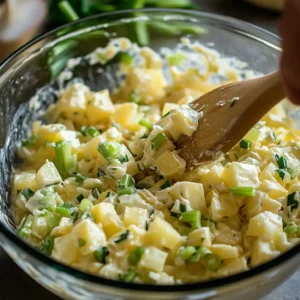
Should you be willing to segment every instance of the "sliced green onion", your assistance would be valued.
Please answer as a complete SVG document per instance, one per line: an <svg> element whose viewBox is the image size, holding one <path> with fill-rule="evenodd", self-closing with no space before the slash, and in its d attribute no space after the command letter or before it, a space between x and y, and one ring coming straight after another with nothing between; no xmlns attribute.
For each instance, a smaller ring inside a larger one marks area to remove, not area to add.
<svg viewBox="0 0 300 300"><path fill-rule="evenodd" d="M78 241L78 246L81 247L85 246L86 244L86 240L85 240L81 238L79 238Z"/></svg>
<svg viewBox="0 0 300 300"><path fill-rule="evenodd" d="M127 230L121 234L120 237L112 241L117 244L122 242L126 240L128 237L130 232L128 231L130 230Z"/></svg>
<svg viewBox="0 0 300 300"><path fill-rule="evenodd" d="M201 222L201 226L204 227L209 227L211 233L214 233L216 229L215 225L212 221L208 220L202 220Z"/></svg>
<svg viewBox="0 0 300 300"><path fill-rule="evenodd" d="M31 232L31 228L33 220L33 216L31 215L25 215L22 220L18 228L18 234L23 238L28 238L30 236Z"/></svg>
<svg viewBox="0 0 300 300"><path fill-rule="evenodd" d="M278 169L274 170L278 173L279 177L283 180L285 176L286 172L284 170L280 169Z"/></svg>
<svg viewBox="0 0 300 300"><path fill-rule="evenodd" d="M128 263L132 265L137 265L141 258L143 254L145 249L143 248L145 247L137 247L132 251L130 253L128 259Z"/></svg>
<svg viewBox="0 0 300 300"><path fill-rule="evenodd" d="M50 211L46 211L44 215L42 216L45 218L48 228L52 230L54 227L58 226L61 219L61 216L55 213Z"/></svg>
<svg viewBox="0 0 300 300"><path fill-rule="evenodd" d="M94 3L90 5L90 9L91 11L96 13L101 12L108 12L116 10L118 8L115 5L99 3Z"/></svg>
<svg viewBox="0 0 300 300"><path fill-rule="evenodd" d="M121 52L120 62L124 64L128 64L128 65L132 64L133 60L133 56L132 56L125 52L123 52L122 54Z"/></svg>
<svg viewBox="0 0 300 300"><path fill-rule="evenodd" d="M145 4L155 6L162 7L185 8L190 8L192 4L192 1L188 0L162 0L164 1L158 0L145 0Z"/></svg>
<svg viewBox="0 0 300 300"><path fill-rule="evenodd" d="M292 223L288 223L284 228L284 232L286 232L287 236L290 238L297 234L298 230L298 229L297 225L293 222Z"/></svg>
<svg viewBox="0 0 300 300"><path fill-rule="evenodd" d="M28 201L33 195L34 197L34 192L29 188L27 187L25 188L21 191L21 193Z"/></svg>
<svg viewBox="0 0 300 300"><path fill-rule="evenodd" d="M106 258L109 254L109 251L107 247L103 247L99 248L100 249L94 251L93 254L94 257L96 261L104 264L106 263Z"/></svg>
<svg viewBox="0 0 300 300"><path fill-rule="evenodd" d="M231 194L235 196L245 196L249 197L254 196L254 191L255 193L254 187L248 186L250 187L231 187L230 190Z"/></svg>
<svg viewBox="0 0 300 300"><path fill-rule="evenodd" d="M47 194L49 195L45 195L42 199L39 200L39 205L38 209L40 210L47 209L51 210L55 210L56 206L56 203L55 194Z"/></svg>
<svg viewBox="0 0 300 300"><path fill-rule="evenodd" d="M150 23L149 22L149 27L150 27L155 30L159 32L160 33L170 36L175 36L180 34L180 30L178 27L171 24L166 23L168 22L158 21L157 20Z"/></svg>
<svg viewBox="0 0 300 300"><path fill-rule="evenodd" d="M174 54L169 56L167 59L170 66L177 66L181 64L186 58L186 56L181 53L176 53Z"/></svg>
<svg viewBox="0 0 300 300"><path fill-rule="evenodd" d="M158 133L151 141L152 147L153 149L158 150L168 138L166 136L164 133Z"/></svg>
<svg viewBox="0 0 300 300"><path fill-rule="evenodd" d="M132 176L128 174L124 174L121 178L120 185L119 183L119 188L124 188L128 187L133 186L135 185L135 181L133 177Z"/></svg>
<svg viewBox="0 0 300 300"><path fill-rule="evenodd" d="M291 180L292 180L297 177L297 173L291 168L287 168L286 170L290 175Z"/></svg>
<svg viewBox="0 0 300 300"><path fill-rule="evenodd" d="M97 177L104 177L106 174L101 168L98 168Z"/></svg>
<svg viewBox="0 0 300 300"><path fill-rule="evenodd" d="M55 164L58 171L63 178L67 178L69 170L74 167L77 162L77 157L76 155L72 155L72 146L71 142L65 141L60 141L56 143L55 150Z"/></svg>
<svg viewBox="0 0 300 300"><path fill-rule="evenodd" d="M277 163L279 168L282 169L286 169L287 167L287 161L285 157L281 156L281 158L277 153L275 156L275 159Z"/></svg>
<svg viewBox="0 0 300 300"><path fill-rule="evenodd" d="M166 180L160 187L161 190L165 189L171 186L170 181L168 180Z"/></svg>
<svg viewBox="0 0 300 300"><path fill-rule="evenodd" d="M80 132L81 130L82 134L88 137L92 137L99 136L100 134L100 132L93 126L83 126L82 128L81 126Z"/></svg>
<svg viewBox="0 0 300 300"><path fill-rule="evenodd" d="M22 141L22 147L26 147L34 145L38 139L38 136L34 135L30 136L27 140Z"/></svg>
<svg viewBox="0 0 300 300"><path fill-rule="evenodd" d="M128 271L122 275L120 275L120 280L127 282L129 282L129 283L134 281L134 280L137 275L136 271L132 269L128 269Z"/></svg>
<svg viewBox="0 0 300 300"><path fill-rule="evenodd" d="M193 211L183 212L180 217L179 220L183 222L189 223L193 229L196 229L200 227L201 215L200 211L199 210L195 210Z"/></svg>
<svg viewBox="0 0 300 300"><path fill-rule="evenodd" d="M137 91L133 90L130 94L129 97L129 101L137 104L141 104L141 98Z"/></svg>
<svg viewBox="0 0 300 300"><path fill-rule="evenodd" d="M75 206L70 203L64 203L56 207L56 213L57 213L64 217L71 217L77 209Z"/></svg>
<svg viewBox="0 0 300 300"><path fill-rule="evenodd" d="M78 19L79 19L79 17L74 9L69 2L70 1L60 1L58 4L58 6L62 13L65 15L69 22L70 21L74 21Z"/></svg>
<svg viewBox="0 0 300 300"><path fill-rule="evenodd" d="M136 193L137 191L135 187L134 186L130 186L130 187L119 189L118 188L118 192L117 190L119 196L126 195L132 195Z"/></svg>
<svg viewBox="0 0 300 300"><path fill-rule="evenodd" d="M41 245L41 248L40 249L45 255L50 256L54 248L54 238L53 236L49 236L45 238Z"/></svg>
<svg viewBox="0 0 300 300"><path fill-rule="evenodd" d="M179 207L181 212L184 213L182 212L186 212L186 205L182 203L180 203L180 207Z"/></svg>
<svg viewBox="0 0 300 300"><path fill-rule="evenodd" d="M139 122L140 125L147 128L147 129L151 130L153 126L153 125L149 120L145 119L141 119Z"/></svg>
<svg viewBox="0 0 300 300"><path fill-rule="evenodd" d="M92 202L88 199L83 199L80 203L78 207L80 213L83 213L91 210L93 206Z"/></svg>
<svg viewBox="0 0 300 300"><path fill-rule="evenodd" d="M293 193L288 195L287 200L287 205L290 206L291 210L292 211L298 208L299 204L299 203L295 198L296 193L297 193L299 192L295 192Z"/></svg>
<svg viewBox="0 0 300 300"><path fill-rule="evenodd" d="M175 213L177 212L170 211L170 214L171 216L177 218L178 220L181 215L180 213Z"/></svg>
<svg viewBox="0 0 300 300"><path fill-rule="evenodd" d="M248 150L248 148L249 150L251 146L251 142L247 140L244 140L244 139L240 141L240 148Z"/></svg>
<svg viewBox="0 0 300 300"><path fill-rule="evenodd" d="M109 161L115 159L119 157L121 150L120 144L116 142L111 142L106 140L102 143L98 145L97 149L105 159Z"/></svg>
<svg viewBox="0 0 300 300"><path fill-rule="evenodd" d="M161 118L165 118L167 116L172 112L170 111L168 112L161 117Z"/></svg>
<svg viewBox="0 0 300 300"><path fill-rule="evenodd" d="M83 194L81 194L78 196L77 197L76 199L78 200L79 204L84 198Z"/></svg>
<svg viewBox="0 0 300 300"><path fill-rule="evenodd" d="M205 247L203 246L199 246L201 247L197 247L195 252L192 256L188 258L188 261L193 263L197 262L201 259L206 257L207 255L211 254L211 251Z"/></svg>
<svg viewBox="0 0 300 300"><path fill-rule="evenodd" d="M179 255L181 259L186 260L190 258L195 252L196 254L196 248L192 246L188 246L186 247L180 251Z"/></svg>
<svg viewBox="0 0 300 300"><path fill-rule="evenodd" d="M124 163L129 161L128 155L126 154L121 156L117 159L121 162L119 163Z"/></svg>
<svg viewBox="0 0 300 300"><path fill-rule="evenodd" d="M88 178L88 177L82 175L78 173L77 173L75 177L75 181L81 185L83 184L84 180Z"/></svg>
<svg viewBox="0 0 300 300"><path fill-rule="evenodd" d="M137 21L132 24L134 28L134 32L136 39L137 43L141 46L145 46L149 44L149 35L147 27L147 23L144 21Z"/></svg>
<svg viewBox="0 0 300 300"><path fill-rule="evenodd" d="M210 271L215 272L221 267L222 263L222 261L218 255L213 254L209 254L204 257L205 263L206 268Z"/></svg>

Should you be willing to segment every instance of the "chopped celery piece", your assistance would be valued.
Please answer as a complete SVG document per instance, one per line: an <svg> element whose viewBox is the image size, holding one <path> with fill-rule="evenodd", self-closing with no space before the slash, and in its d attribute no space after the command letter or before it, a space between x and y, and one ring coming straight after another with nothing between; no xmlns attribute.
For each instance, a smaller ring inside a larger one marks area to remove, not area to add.
<svg viewBox="0 0 300 300"><path fill-rule="evenodd" d="M240 148L248 150L248 148L249 150L251 146L251 142L247 140L244 139L240 141Z"/></svg>
<svg viewBox="0 0 300 300"><path fill-rule="evenodd" d="M127 282L133 282L134 280L137 275L136 271L132 269L128 269L128 271L122 275L120 276L120 280Z"/></svg>
<svg viewBox="0 0 300 300"><path fill-rule="evenodd" d="M244 139L253 143L256 143L259 139L261 133L258 129L254 128L253 128L245 135Z"/></svg>
<svg viewBox="0 0 300 300"><path fill-rule="evenodd" d="M21 193L27 200L33 196L34 194L34 192L29 188L28 187L24 188L21 192Z"/></svg>
<svg viewBox="0 0 300 300"><path fill-rule="evenodd" d="M78 207L80 213L88 212L92 209L93 205L91 201L88 199L83 199L80 203Z"/></svg>
<svg viewBox="0 0 300 300"><path fill-rule="evenodd" d="M96 261L104 264L106 263L106 258L109 254L109 251L107 247L103 247L99 248L100 249L94 251L93 254L94 257Z"/></svg>
<svg viewBox="0 0 300 300"><path fill-rule="evenodd" d="M93 126L82 126L80 130L83 135L88 137L92 137L99 136L100 134L100 132Z"/></svg>
<svg viewBox="0 0 300 300"><path fill-rule="evenodd" d="M137 91L133 90L130 94L129 97L129 101L134 103L139 104L141 103L141 98Z"/></svg>
<svg viewBox="0 0 300 300"><path fill-rule="evenodd" d="M158 133L151 141L152 147L154 150L158 150L168 138L166 136L164 133Z"/></svg>
<svg viewBox="0 0 300 300"><path fill-rule="evenodd" d="M82 185L85 179L89 178L87 177L82 175L78 173L77 175L76 173L75 180L76 182Z"/></svg>
<svg viewBox="0 0 300 300"><path fill-rule="evenodd" d="M189 223L193 229L196 229L200 227L201 215L200 211L199 210L195 210L193 211L183 212L180 217L179 220L183 222Z"/></svg>
<svg viewBox="0 0 300 300"><path fill-rule="evenodd" d="M297 234L298 230L298 229L297 225L293 222L292 223L288 223L284 228L284 232L286 232L287 236L290 238Z"/></svg>
<svg viewBox="0 0 300 300"><path fill-rule="evenodd" d="M38 140L38 136L34 135L30 136L27 140L23 140L22 143L22 147L26 147L33 146Z"/></svg>
<svg viewBox="0 0 300 300"><path fill-rule="evenodd" d="M70 203L64 203L56 207L56 213L57 213L63 216L64 217L71 217L77 209L75 206Z"/></svg>
<svg viewBox="0 0 300 300"><path fill-rule="evenodd" d="M186 260L190 258L195 252L196 254L196 248L192 246L188 246L184 248L180 251L179 255L181 259Z"/></svg>
<svg viewBox="0 0 300 300"><path fill-rule="evenodd" d="M43 242L42 240L40 251L41 250L45 255L50 256L54 248L54 238L53 236L49 236L45 238Z"/></svg>
<svg viewBox="0 0 300 300"><path fill-rule="evenodd" d="M253 188L255 187L248 186L250 187L231 187L230 190L231 194L235 196L245 196L249 197L254 196L255 189Z"/></svg>
<svg viewBox="0 0 300 300"><path fill-rule="evenodd" d="M128 237L130 232L128 231L130 230L126 230L126 231L122 233L119 237L120 238L116 238L115 240L112 241L117 244L122 242L126 240Z"/></svg>
<svg viewBox="0 0 300 300"><path fill-rule="evenodd" d="M170 66L177 66L181 64L186 58L186 56L184 54L180 53L176 53L174 54L169 56L167 59Z"/></svg>
<svg viewBox="0 0 300 300"><path fill-rule="evenodd" d="M18 234L23 238L28 238L30 236L31 232L31 228L33 220L33 216L31 215L25 215L22 220L18 228Z"/></svg>
<svg viewBox="0 0 300 300"><path fill-rule="evenodd" d="M78 241L78 246L81 247L85 246L86 244L86 240L85 240L81 238L79 238Z"/></svg>
<svg viewBox="0 0 300 300"><path fill-rule="evenodd" d="M204 259L206 268L210 271L215 272L221 267L222 263L222 261L218 255L213 254L209 254L204 257Z"/></svg>
<svg viewBox="0 0 300 300"><path fill-rule="evenodd" d="M193 263L197 262L201 259L206 257L209 254L211 254L211 251L205 247L203 246L199 246L201 247L197 247L195 253L191 256L188 258L188 261Z"/></svg>
<svg viewBox="0 0 300 300"><path fill-rule="evenodd" d="M55 164L57 168L58 171L63 178L67 178L69 175L68 171L69 172L71 168L73 168L76 164L77 160L76 155L72 155L72 146L71 142L65 141L60 141L56 143L55 152L56 156L55 157Z"/></svg>
<svg viewBox="0 0 300 300"><path fill-rule="evenodd" d="M170 181L168 180L166 180L160 187L161 190L165 189L171 186Z"/></svg>
<svg viewBox="0 0 300 300"><path fill-rule="evenodd" d="M107 140L100 144L99 144L97 148L98 150L105 159L109 161L117 158L120 156L121 148L119 143L115 142L111 142Z"/></svg>
<svg viewBox="0 0 300 300"><path fill-rule="evenodd" d="M145 249L143 248L145 247L136 247L135 249L130 252L128 259L128 263L132 265L137 265L141 258L143 254Z"/></svg>
<svg viewBox="0 0 300 300"><path fill-rule="evenodd" d="M149 120L145 119L141 119L139 122L140 125L147 128L149 130L151 130L152 129L153 125Z"/></svg>
<svg viewBox="0 0 300 300"><path fill-rule="evenodd" d="M58 4L58 6L61 11L66 17L68 20L69 21L74 21L78 19L79 19L79 17L74 9L68 1L60 1Z"/></svg>

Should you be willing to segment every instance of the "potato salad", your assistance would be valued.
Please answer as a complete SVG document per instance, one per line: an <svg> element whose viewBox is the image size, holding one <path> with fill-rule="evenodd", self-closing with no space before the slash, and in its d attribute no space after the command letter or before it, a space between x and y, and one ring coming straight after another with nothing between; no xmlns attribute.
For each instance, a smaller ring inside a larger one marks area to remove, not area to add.
<svg viewBox="0 0 300 300"><path fill-rule="evenodd" d="M19 145L18 154L22 161L14 173L12 194L18 234L45 254L67 265L98 276L127 282L161 284L178 284L207 280L246 271L279 255L295 245L300 238L300 184L299 177L300 137L281 105L274 108L230 151L212 162L198 166L192 170L186 170L186 163L176 150L176 141L183 135L191 136L197 127L199 119L206 116L191 109L189 102L222 84L254 76L253 72L246 70L246 65L236 59L226 58L206 46L183 39L180 45L173 49L162 48L158 53L147 47L139 47L123 37L110 41L106 47L99 48L85 58L92 64L104 66L113 62L118 65L116 75L121 84L115 89L92 90L79 80L71 82L59 92L57 102L49 107L42 121L33 122L30 135Z"/></svg>

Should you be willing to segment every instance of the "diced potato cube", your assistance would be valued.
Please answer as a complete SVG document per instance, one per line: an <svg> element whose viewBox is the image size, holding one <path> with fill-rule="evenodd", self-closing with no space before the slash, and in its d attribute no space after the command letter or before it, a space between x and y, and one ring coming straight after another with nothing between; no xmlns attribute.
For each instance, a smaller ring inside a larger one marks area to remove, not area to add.
<svg viewBox="0 0 300 300"><path fill-rule="evenodd" d="M276 235L275 236L275 240L274 240L277 251L278 250L282 252L284 252L286 251L294 245L292 243L288 241L287 236L285 232L280 232Z"/></svg>
<svg viewBox="0 0 300 300"><path fill-rule="evenodd" d="M276 173L275 172L276 168L277 170L278 168L275 164L271 162L260 172L259 177L260 181L266 180L272 180L276 179L274 177Z"/></svg>
<svg viewBox="0 0 300 300"><path fill-rule="evenodd" d="M275 214L278 214L279 210L281 209L282 205L279 201L274 200L268 197L266 197L262 199L262 211L269 211Z"/></svg>
<svg viewBox="0 0 300 300"><path fill-rule="evenodd" d="M54 164L51 162L50 162L47 160L45 164L38 170L36 177L37 182L40 188L51 185L56 184L62 182L62 179Z"/></svg>
<svg viewBox="0 0 300 300"><path fill-rule="evenodd" d="M153 222L150 223L149 230L146 232L145 237L145 242L147 242L147 244L157 246L158 248L162 248L164 247L168 249L174 249L181 239L181 235L172 227L172 225L158 217L156 217Z"/></svg>
<svg viewBox="0 0 300 300"><path fill-rule="evenodd" d="M213 196L209 210L213 221L223 221L233 216L238 213L238 209L239 209L234 199L230 195L224 194L218 195L216 192Z"/></svg>
<svg viewBox="0 0 300 300"><path fill-rule="evenodd" d="M106 237L102 229L99 225L97 225L89 219L84 219L86 220L83 220L75 226L72 232L75 240L79 243L79 239L80 240L84 241L84 245L80 247L78 244L77 247L79 246L79 250L81 254L82 255L86 255L91 253L106 244Z"/></svg>
<svg viewBox="0 0 300 300"><path fill-rule="evenodd" d="M214 188L215 188L223 182L222 175L224 168L222 165L213 165L210 169L209 167L209 171L205 173L200 175L200 179L201 183L212 186Z"/></svg>
<svg viewBox="0 0 300 300"><path fill-rule="evenodd" d="M124 221L124 226L127 227L132 224L133 224L140 227L144 229L145 227L145 223L148 218L148 212L146 209L135 207L126 207L125 209L124 218L123 223Z"/></svg>
<svg viewBox="0 0 300 300"><path fill-rule="evenodd" d="M238 248L234 246L222 244L214 244L209 247L212 253L217 255L222 259L231 259L238 258L239 253L238 252Z"/></svg>
<svg viewBox="0 0 300 300"><path fill-rule="evenodd" d="M269 196L270 197L274 199L278 199L278 198L287 196L288 192L285 188L276 181L272 180L264 180L261 185L261 190L267 193Z"/></svg>
<svg viewBox="0 0 300 300"><path fill-rule="evenodd" d="M259 186L259 181L257 167L253 165L243 163L235 162L231 162L233 163L228 163L224 168L222 176L227 186L232 187L237 186L241 187L250 186L256 187Z"/></svg>
<svg viewBox="0 0 300 300"><path fill-rule="evenodd" d="M106 235L108 238L115 234L115 233L120 232L123 228L122 223L119 216L117 214L114 207L111 203L107 203L103 202L96 205L92 207L91 213L95 220L97 224L101 223L104 231Z"/></svg>
<svg viewBox="0 0 300 300"><path fill-rule="evenodd" d="M264 241L258 240L257 240L254 245L252 252L251 259L251 266L253 267L263 263L272 259L280 254L280 251L276 251L272 245L272 244L269 243Z"/></svg>
<svg viewBox="0 0 300 300"><path fill-rule="evenodd" d="M207 209L203 186L201 183L196 183L192 182L182 181L183 182L178 182L171 186L169 194L171 195L174 201L177 199L181 200L184 199L188 200L193 210L200 210L203 214Z"/></svg>
<svg viewBox="0 0 300 300"><path fill-rule="evenodd" d="M26 172L23 172L15 175L14 178L14 186L13 186L15 194L18 191L22 190L27 187L34 191L35 191L39 188L38 187L36 179L36 175L35 171L30 171Z"/></svg>
<svg viewBox="0 0 300 300"><path fill-rule="evenodd" d="M114 112L114 106L111 100L109 95L109 91L106 89L95 93L91 93L88 99L87 98L86 110L86 114L88 119L91 124L104 123L105 123L109 122L111 114Z"/></svg>
<svg viewBox="0 0 300 300"><path fill-rule="evenodd" d="M241 272L246 271L249 269L247 263L247 261L244 256L240 258L231 259L227 261L226 262L220 270L220 273L218 270L218 275L228 276L231 275L236 274Z"/></svg>
<svg viewBox="0 0 300 300"><path fill-rule="evenodd" d="M162 175L167 178L177 175L179 175L183 173L185 169L186 163L186 161L179 156L178 155L176 151L171 151L173 152L166 150L168 151L163 152L156 160L154 164L158 169L161 175Z"/></svg>
<svg viewBox="0 0 300 300"><path fill-rule="evenodd" d="M142 114L138 113L138 105L134 103L127 103L129 102L121 104L116 104L115 107L115 112L112 116L113 120L117 123L124 127L128 127L134 123L138 123L138 121L142 118Z"/></svg>
<svg viewBox="0 0 300 300"><path fill-rule="evenodd" d="M78 241L75 240L72 232L70 233L65 235L54 239L54 248L52 254L53 258L54 258L67 264L70 264L76 261L79 255Z"/></svg>
<svg viewBox="0 0 300 300"><path fill-rule="evenodd" d="M188 235L187 244L193 246L200 246L202 245L207 247L211 246L212 242L212 239L209 227L203 227L193 231Z"/></svg>
<svg viewBox="0 0 300 300"><path fill-rule="evenodd" d="M263 240L269 242L273 241L275 235L283 231L283 227L282 218L278 215L268 211L265 211L250 219L248 227L247 234L249 236L253 236L258 237Z"/></svg>
<svg viewBox="0 0 300 300"><path fill-rule="evenodd" d="M160 250L155 247L147 247L144 252L140 261L139 262L138 267L143 268L157 272L162 272L164 267L165 262L168 255L166 252Z"/></svg>
<svg viewBox="0 0 300 300"><path fill-rule="evenodd" d="M267 198L268 196L266 193L258 191L256 191L254 196L252 197L248 197L246 203L245 209L247 214L248 219L249 219L257 215L261 212L262 208L262 199Z"/></svg>

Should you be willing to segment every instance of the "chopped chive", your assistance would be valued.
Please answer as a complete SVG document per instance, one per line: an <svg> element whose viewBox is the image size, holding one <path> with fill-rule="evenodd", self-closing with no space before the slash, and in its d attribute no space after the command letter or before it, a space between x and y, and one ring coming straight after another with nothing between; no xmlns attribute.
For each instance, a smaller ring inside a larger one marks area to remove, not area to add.
<svg viewBox="0 0 300 300"><path fill-rule="evenodd" d="M49 236L47 237L42 241L40 250L45 254L45 255L50 256L54 248L54 238L53 236Z"/></svg>
<svg viewBox="0 0 300 300"><path fill-rule="evenodd" d="M167 116L172 112L170 111L168 112L161 117L161 118L165 118Z"/></svg>
<svg viewBox="0 0 300 300"><path fill-rule="evenodd" d="M82 126L80 130L83 135L89 137L95 137L100 135L100 132L93 126Z"/></svg>
<svg viewBox="0 0 300 300"><path fill-rule="evenodd" d="M68 20L69 21L74 21L78 19L79 19L79 17L74 9L69 2L70 1L60 1L58 4L58 6L61 11L65 16Z"/></svg>
<svg viewBox="0 0 300 300"><path fill-rule="evenodd" d="M120 280L127 282L129 282L129 283L134 281L134 280L137 275L136 271L132 269L128 269L128 271L122 275L120 275Z"/></svg>
<svg viewBox="0 0 300 300"><path fill-rule="evenodd" d="M81 213L88 212L92 209L93 205L91 201L88 199L83 199L80 203L78 207L78 208Z"/></svg>
<svg viewBox="0 0 300 300"><path fill-rule="evenodd" d="M153 125L149 120L145 119L141 119L139 122L140 125L147 128L149 130L151 130L152 129Z"/></svg>
<svg viewBox="0 0 300 300"><path fill-rule="evenodd" d="M199 210L195 210L193 211L183 212L180 217L179 220L183 222L189 223L193 229L196 229L200 227L201 215L200 211Z"/></svg>
<svg viewBox="0 0 300 300"><path fill-rule="evenodd" d="M203 246L201 246L196 248L196 252L190 257L189 256L188 261L193 263L197 262L201 259L206 257L207 255L211 254L211 251L205 247Z"/></svg>
<svg viewBox="0 0 300 300"><path fill-rule="evenodd" d="M27 187L25 188L21 191L21 193L28 201L33 195L34 197L34 192L29 188Z"/></svg>
<svg viewBox="0 0 300 300"><path fill-rule="evenodd" d="M77 209L75 206L70 203L64 203L58 206L57 205L55 212L59 214L64 217L71 217Z"/></svg>
<svg viewBox="0 0 300 300"><path fill-rule="evenodd" d="M121 234L120 237L112 241L117 244L122 242L126 240L128 237L130 232L128 231L130 230L127 230Z"/></svg>
<svg viewBox="0 0 300 300"><path fill-rule="evenodd" d="M153 149L158 150L167 139L168 139L164 133L158 133L151 141L152 147Z"/></svg>
<svg viewBox="0 0 300 300"><path fill-rule="evenodd" d="M292 223L288 223L284 228L284 232L286 232L287 236L290 238L297 234L298 230L298 229L297 225L293 222Z"/></svg>
<svg viewBox="0 0 300 300"><path fill-rule="evenodd" d="M167 59L170 66L177 66L181 64L186 58L182 53L176 53L174 54L169 56Z"/></svg>
<svg viewBox="0 0 300 300"><path fill-rule="evenodd" d="M276 141L276 136L274 132L272 131L270 134L271 138Z"/></svg>
<svg viewBox="0 0 300 300"><path fill-rule="evenodd" d="M278 173L279 177L283 180L285 176L286 172L284 170L280 169L278 169L274 170Z"/></svg>
<svg viewBox="0 0 300 300"><path fill-rule="evenodd" d="M132 56L125 52L124 51L121 55L120 60L121 63L128 64L128 65L132 64L133 60L133 56Z"/></svg>
<svg viewBox="0 0 300 300"><path fill-rule="evenodd" d="M277 153L275 156L275 159L277 163L279 168L282 169L286 169L287 167L287 161L285 157L281 156L281 158Z"/></svg>
<svg viewBox="0 0 300 300"><path fill-rule="evenodd" d="M33 220L33 216L31 215L25 215L22 220L18 228L18 234L23 238L28 238L30 236L31 232L31 228Z"/></svg>
<svg viewBox="0 0 300 300"><path fill-rule="evenodd" d="M137 104L141 104L141 98L137 91L133 90L130 94L129 97L129 101Z"/></svg>
<svg viewBox="0 0 300 300"><path fill-rule="evenodd" d="M287 198L287 206L290 206L291 210L292 211L298 208L299 204L298 200L295 199L296 193L297 193L297 197L299 192L294 192L294 193L289 194Z"/></svg>
<svg viewBox="0 0 300 300"><path fill-rule="evenodd" d="M106 258L109 254L109 251L107 247L103 247L99 248L100 249L94 251L93 254L94 257L96 261L104 264L106 263Z"/></svg>
<svg viewBox="0 0 300 300"><path fill-rule="evenodd" d="M109 161L115 159L119 157L121 150L120 144L116 142L111 142L106 140L102 143L98 145L97 149L102 155L105 159Z"/></svg>
<svg viewBox="0 0 300 300"><path fill-rule="evenodd" d="M81 238L79 238L78 241L78 246L81 247L85 246L86 244L86 240L85 240Z"/></svg>
<svg viewBox="0 0 300 300"><path fill-rule="evenodd" d="M137 247L132 251L130 253L128 259L128 263L132 265L137 265L141 258L143 254L145 249L143 248L145 247Z"/></svg>
<svg viewBox="0 0 300 300"><path fill-rule="evenodd" d="M82 175L78 173L77 173L75 177L75 181L81 185L83 184L84 180L88 178L88 177Z"/></svg>
<svg viewBox="0 0 300 300"><path fill-rule="evenodd" d="M218 255L213 254L209 254L204 257L205 263L206 268L210 271L215 272L221 267L222 263L222 261Z"/></svg>
<svg viewBox="0 0 300 300"><path fill-rule="evenodd" d="M120 162L121 163L128 162L129 160L128 155L126 154L124 155L119 157L118 159Z"/></svg>
<svg viewBox="0 0 300 300"><path fill-rule="evenodd" d="M254 187L248 186L250 187L231 187L230 190L231 194L235 196L245 196L249 197L254 196L254 191L255 193Z"/></svg>
<svg viewBox="0 0 300 300"><path fill-rule="evenodd" d="M76 199L78 200L79 204L84 198L83 194L81 194L78 196L77 197Z"/></svg>
<svg viewBox="0 0 300 300"><path fill-rule="evenodd" d="M34 145L38 139L38 136L34 135L30 136L27 140L22 141L22 147L26 147Z"/></svg>
<svg viewBox="0 0 300 300"><path fill-rule="evenodd" d="M248 150L248 148L249 150L251 146L251 142L247 140L244 140L244 139L240 141L240 148Z"/></svg>
<svg viewBox="0 0 300 300"><path fill-rule="evenodd" d="M168 180L166 180L160 187L161 190L165 189L171 186L170 181Z"/></svg>
<svg viewBox="0 0 300 300"><path fill-rule="evenodd" d="M191 246L186 246L188 247L183 248L179 253L180 258L184 260L187 260L188 259L197 251L195 247Z"/></svg>

